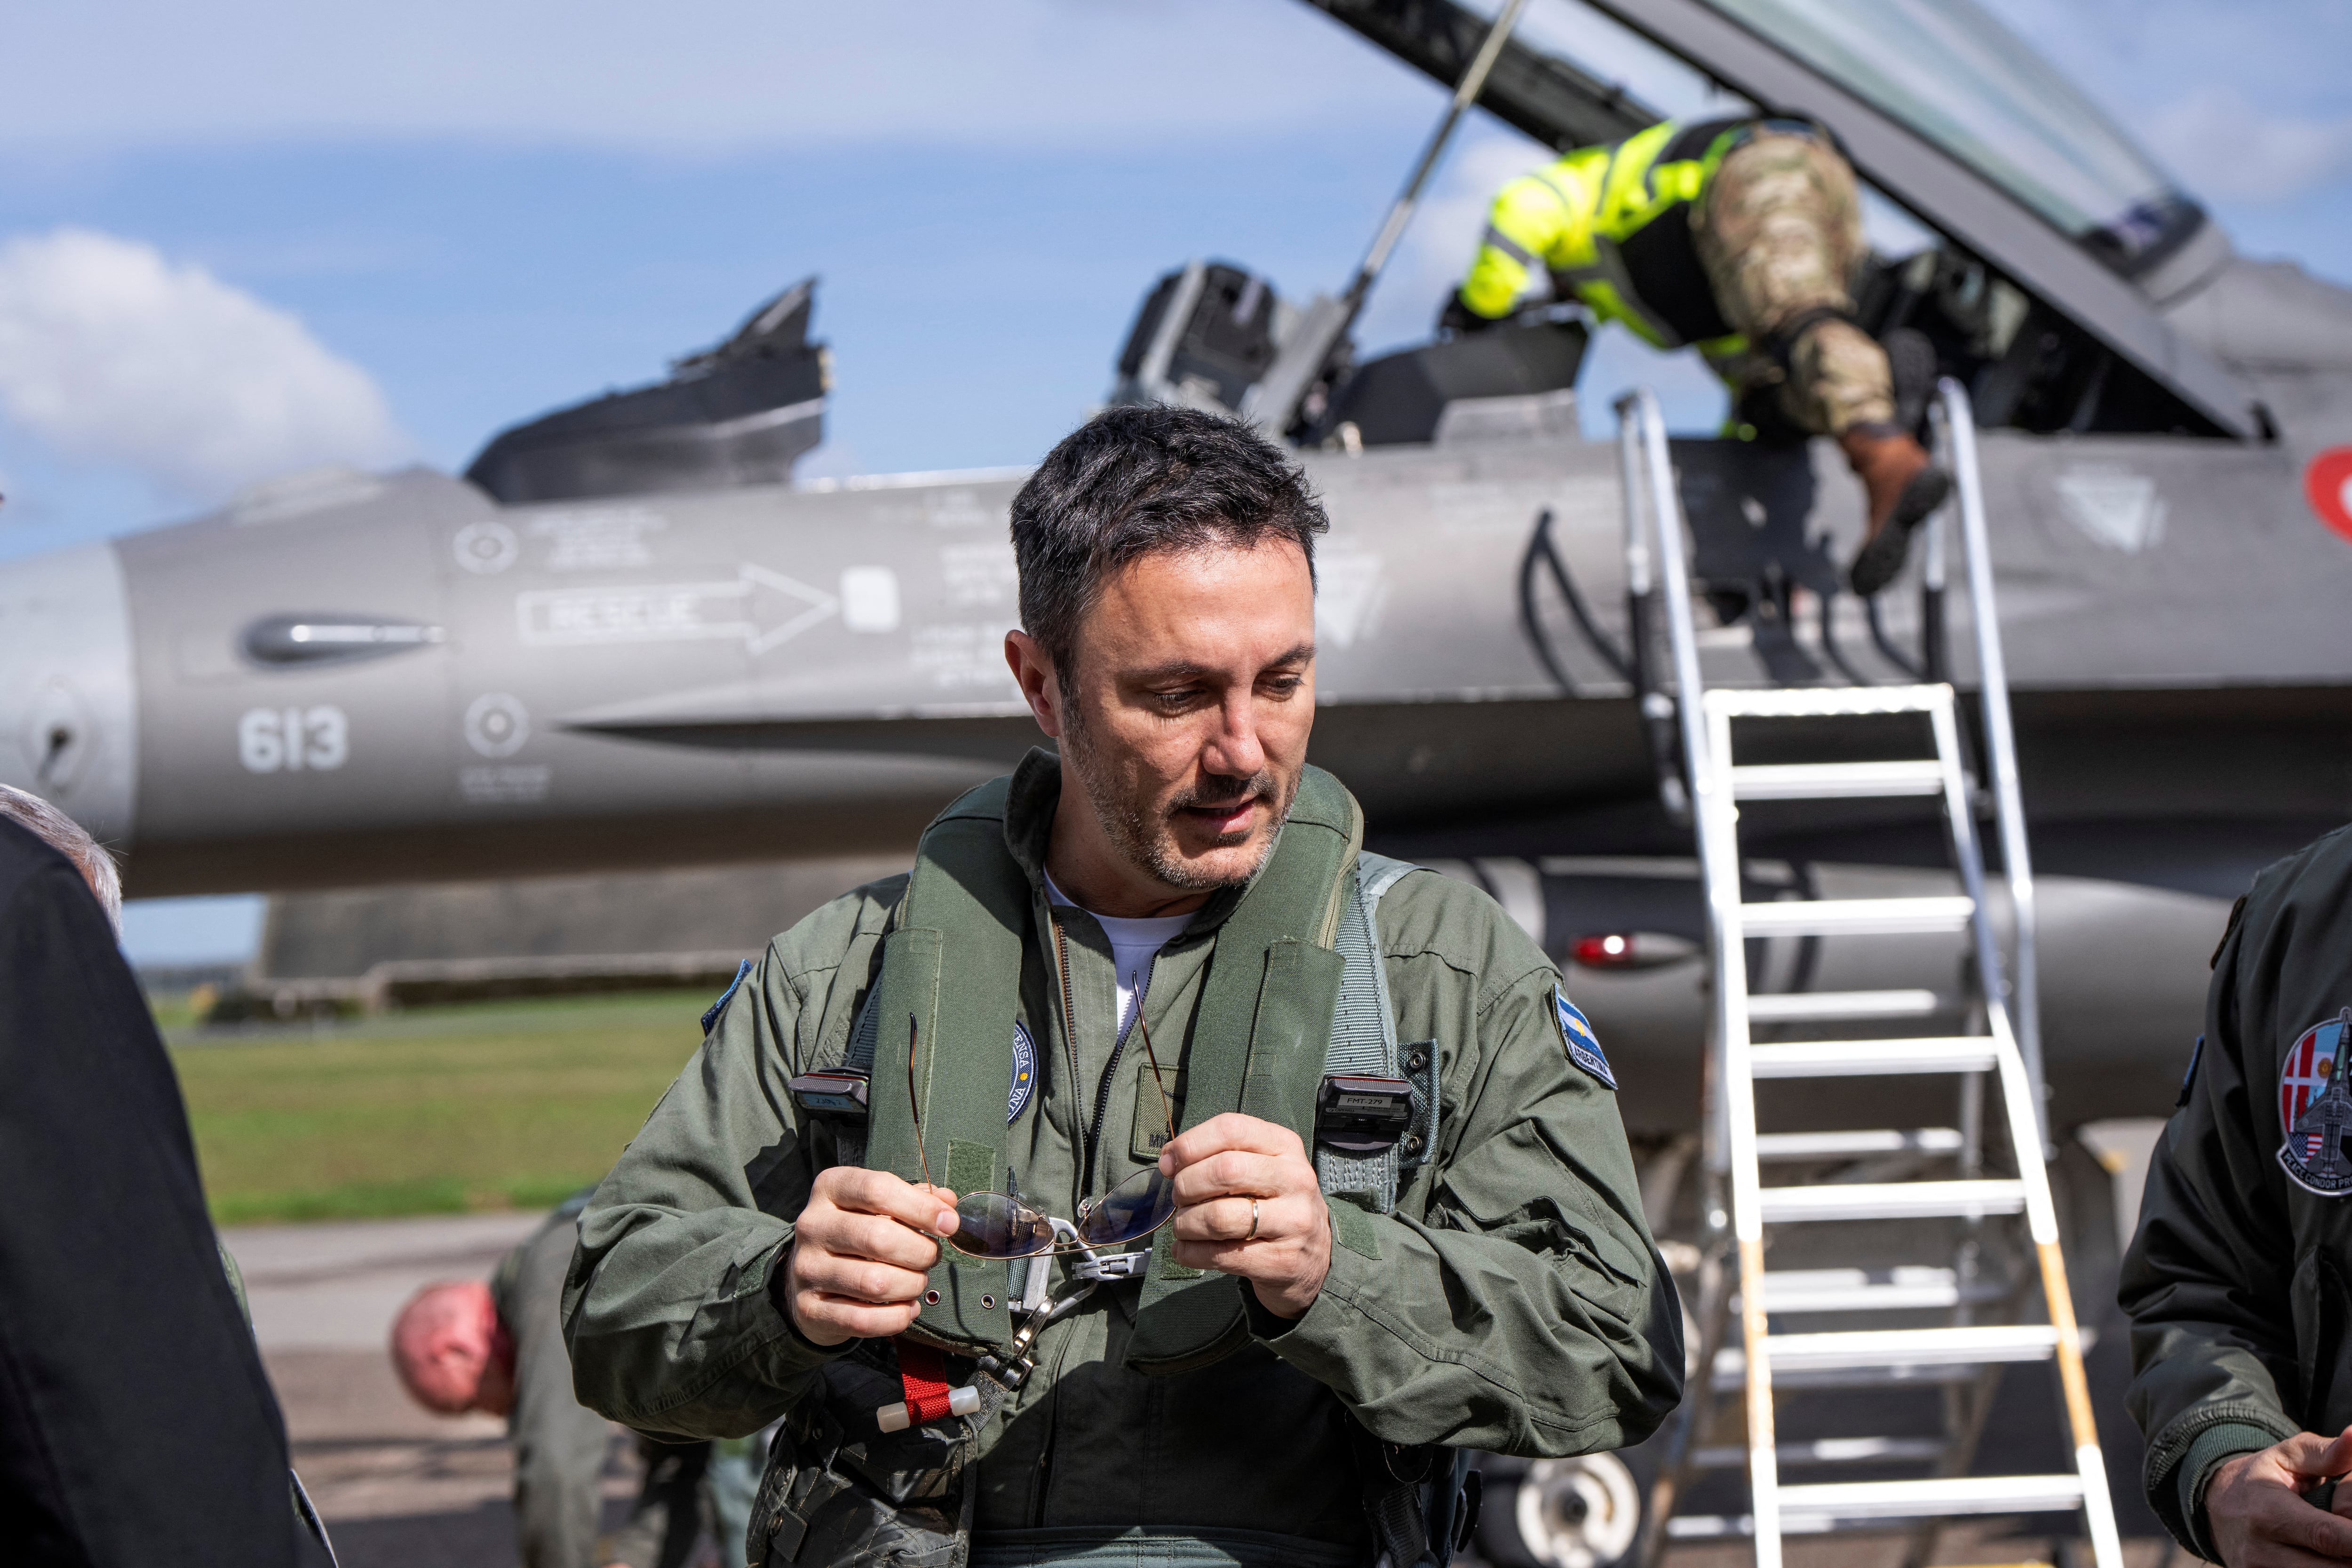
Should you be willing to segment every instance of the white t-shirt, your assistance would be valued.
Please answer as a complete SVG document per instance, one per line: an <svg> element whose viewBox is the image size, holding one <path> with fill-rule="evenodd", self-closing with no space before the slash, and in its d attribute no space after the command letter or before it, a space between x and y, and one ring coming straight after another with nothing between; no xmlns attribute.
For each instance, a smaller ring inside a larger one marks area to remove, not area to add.
<svg viewBox="0 0 2352 1568"><path fill-rule="evenodd" d="M1107 916L1086 910L1101 925L1111 945L1117 972L1118 1014L1117 1033L1123 1036L1132 1016L1138 992L1148 987L1151 967L1160 951L1191 924L1192 913L1161 917L1127 918ZM1062 891L1047 873L1045 881L1051 901L1058 906L1084 909Z"/></svg>

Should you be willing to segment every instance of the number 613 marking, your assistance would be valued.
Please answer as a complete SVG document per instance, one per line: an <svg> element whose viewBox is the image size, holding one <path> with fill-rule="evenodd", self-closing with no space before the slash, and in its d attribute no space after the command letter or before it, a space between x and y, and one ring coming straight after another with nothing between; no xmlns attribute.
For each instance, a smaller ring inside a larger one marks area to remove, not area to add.
<svg viewBox="0 0 2352 1568"><path fill-rule="evenodd" d="M238 756L245 769L257 773L339 769L348 759L348 723L343 710L329 704L306 708L255 708L242 714L237 726Z"/></svg>

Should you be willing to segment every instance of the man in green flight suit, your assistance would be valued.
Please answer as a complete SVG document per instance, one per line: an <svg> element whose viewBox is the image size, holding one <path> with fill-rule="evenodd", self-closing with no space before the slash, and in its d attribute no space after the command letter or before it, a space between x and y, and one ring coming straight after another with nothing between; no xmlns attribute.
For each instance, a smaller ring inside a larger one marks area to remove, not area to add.
<svg viewBox="0 0 2352 1568"><path fill-rule="evenodd" d="M1556 296L1580 300L1600 321L1617 321L1657 348L1695 345L1732 390L1732 426L1754 437L1832 437L1867 492L1868 534L1849 572L1853 588L1865 597L1884 590L1904 565L1910 532L1945 500L1950 482L1896 417L1892 373L1885 351L1854 322L1851 279L1866 254L1853 171L1820 127L1801 121L1748 118L1692 123L1663 121L1616 145L1579 149L1502 188L1470 271L1440 319L1441 330L1480 331L1508 316L1538 269L1548 272Z"/></svg>
<svg viewBox="0 0 2352 1568"><path fill-rule="evenodd" d="M2352 1108L2345 1104L2352 1033L2352 828L2340 828L2263 872L2236 908L2215 957L2205 1019L2177 1109L2152 1156L2137 1233L2124 1263L2119 1300L2131 1319L2134 1380L2126 1400L2149 1445L2144 1482L2151 1507L2189 1552L2229 1568L2307 1568L2352 1559L2352 1485L2315 1493L2312 1489L2352 1470Z"/></svg>
<svg viewBox="0 0 2352 1568"><path fill-rule="evenodd" d="M1305 763L1315 710L1314 546L1328 522L1297 468L1245 426L1190 410L1122 406L1101 414L1054 449L1012 505L1022 620L1005 653L1042 730L1060 744L950 806L924 835L914 872L852 891L780 936L719 1007L708 1040L588 1205L564 1300L578 1390L586 1404L642 1430L725 1436L783 1417L751 1526L751 1563L819 1564L889 1552L923 1564L1169 1563L1256 1568L1412 1567L1449 1558L1463 1449L1560 1457L1639 1442L1680 1395L1680 1307L1644 1224L1607 1063L1542 952L1482 891L1361 851L1362 815L1339 781Z"/></svg>

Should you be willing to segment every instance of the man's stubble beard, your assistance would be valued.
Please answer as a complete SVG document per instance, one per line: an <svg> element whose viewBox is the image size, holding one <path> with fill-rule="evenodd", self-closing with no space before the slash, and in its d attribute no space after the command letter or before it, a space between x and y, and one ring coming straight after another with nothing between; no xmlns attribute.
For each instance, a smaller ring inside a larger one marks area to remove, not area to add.
<svg viewBox="0 0 2352 1568"><path fill-rule="evenodd" d="M1130 864L1147 870L1163 884L1190 892L1212 891L1247 883L1264 865L1295 800L1297 780L1291 780L1287 790L1272 769L1262 769L1234 787L1209 793L1187 789L1170 799L1155 819L1151 804L1121 793L1121 781L1101 765L1082 703L1065 689L1066 721L1059 749L1082 783L1090 805L1116 851ZM1255 796L1272 800L1275 811L1247 868L1230 874L1210 873L1187 863L1177 848L1171 814L1193 805L1231 805Z"/></svg>

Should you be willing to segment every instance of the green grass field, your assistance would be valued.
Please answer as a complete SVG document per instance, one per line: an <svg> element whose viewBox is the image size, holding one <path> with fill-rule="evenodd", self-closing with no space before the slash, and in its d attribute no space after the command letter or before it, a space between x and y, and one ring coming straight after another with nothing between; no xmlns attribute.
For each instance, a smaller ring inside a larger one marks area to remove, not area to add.
<svg viewBox="0 0 2352 1568"><path fill-rule="evenodd" d="M168 999L155 1007L181 1078L214 1215L223 1224L392 1215L551 1204L604 1174L700 1041L696 1018L708 997L675 992L441 1008L325 1027L224 1036L194 1029Z"/></svg>

